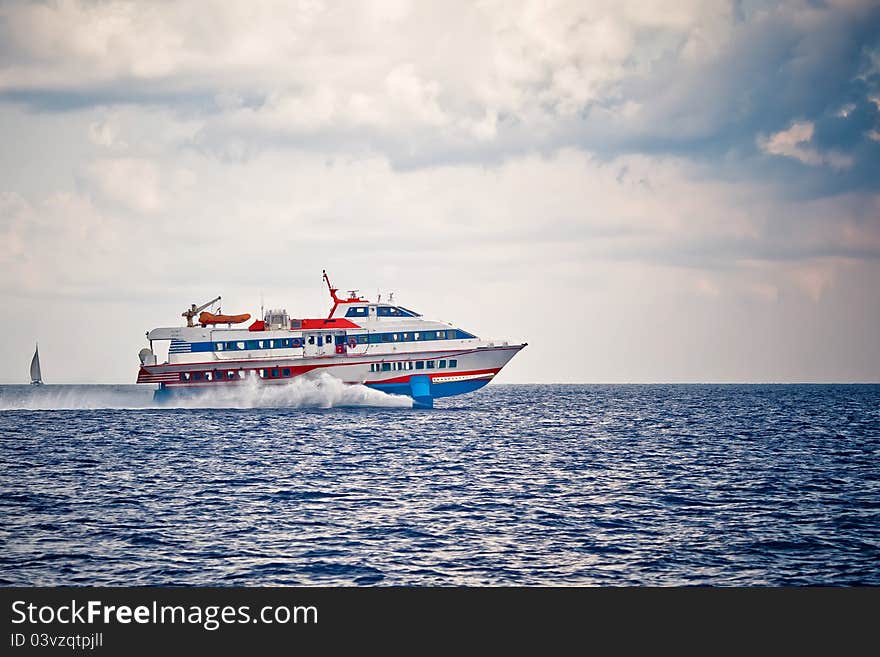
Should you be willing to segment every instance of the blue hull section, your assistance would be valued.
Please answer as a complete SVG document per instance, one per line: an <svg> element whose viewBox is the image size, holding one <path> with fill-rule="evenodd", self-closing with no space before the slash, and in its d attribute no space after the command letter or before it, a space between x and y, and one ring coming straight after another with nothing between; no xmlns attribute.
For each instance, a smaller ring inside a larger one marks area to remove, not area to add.
<svg viewBox="0 0 880 657"><path fill-rule="evenodd" d="M403 395L412 397L417 406L431 408L434 398L446 397L469 393L477 390L489 383L489 378L436 384L429 382L428 395L424 393L419 383L398 383L382 384L366 383L368 387L390 394Z"/></svg>

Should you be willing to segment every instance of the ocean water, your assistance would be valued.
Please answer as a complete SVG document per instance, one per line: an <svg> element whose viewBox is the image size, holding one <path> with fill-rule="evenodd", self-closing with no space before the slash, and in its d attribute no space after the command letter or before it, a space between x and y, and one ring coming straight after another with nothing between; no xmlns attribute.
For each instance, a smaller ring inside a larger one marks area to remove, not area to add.
<svg viewBox="0 0 880 657"><path fill-rule="evenodd" d="M1 386L0 404L0 584L11 585L785 585L880 585L880 385L492 385L470 395L438 400L435 410L412 410L409 400L320 380L270 392L251 390L171 408L153 407L150 388L131 386Z"/></svg>

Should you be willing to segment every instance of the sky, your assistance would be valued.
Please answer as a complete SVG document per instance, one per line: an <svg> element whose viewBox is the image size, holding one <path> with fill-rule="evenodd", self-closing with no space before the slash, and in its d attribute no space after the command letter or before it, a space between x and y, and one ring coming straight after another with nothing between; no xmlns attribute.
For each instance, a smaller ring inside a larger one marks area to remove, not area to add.
<svg viewBox="0 0 880 657"><path fill-rule="evenodd" d="M854 0L780 2L518 1L380 2L83 2L0 2L0 302L5 316L0 333L0 383L24 383L36 340L46 383L133 383L146 330L182 323L181 311L221 294L223 312L259 314L261 302L299 317L322 317L329 309L322 268L340 289L387 295L407 307L480 335L530 343L496 379L503 383L600 382L880 382L880 3Z"/></svg>

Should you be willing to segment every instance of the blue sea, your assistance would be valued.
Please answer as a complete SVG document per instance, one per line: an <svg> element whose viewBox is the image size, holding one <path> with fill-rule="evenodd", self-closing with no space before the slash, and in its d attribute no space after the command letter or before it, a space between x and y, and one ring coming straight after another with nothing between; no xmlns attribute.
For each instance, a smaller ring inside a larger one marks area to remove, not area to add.
<svg viewBox="0 0 880 657"><path fill-rule="evenodd" d="M435 410L414 410L407 399L318 380L271 392L242 391L240 397L207 398L174 407L154 407L149 388L130 386L0 386L0 585L576 585L599 586L880 585L880 385L491 385L473 394L438 400Z"/></svg>

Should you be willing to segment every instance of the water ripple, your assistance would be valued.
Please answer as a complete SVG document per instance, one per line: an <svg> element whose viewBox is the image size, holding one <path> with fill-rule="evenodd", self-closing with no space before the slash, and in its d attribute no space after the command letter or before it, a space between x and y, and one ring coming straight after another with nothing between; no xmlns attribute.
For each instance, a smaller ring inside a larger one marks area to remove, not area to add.
<svg viewBox="0 0 880 657"><path fill-rule="evenodd" d="M0 409L0 585L126 584L253 585L785 585L880 585L880 386L492 386L476 394L439 401L434 411L372 405L361 399L357 407L152 408L142 387L55 390L62 411L20 397L31 392L0 386L0 398L19 400ZM112 405L88 396L111 394Z"/></svg>

